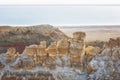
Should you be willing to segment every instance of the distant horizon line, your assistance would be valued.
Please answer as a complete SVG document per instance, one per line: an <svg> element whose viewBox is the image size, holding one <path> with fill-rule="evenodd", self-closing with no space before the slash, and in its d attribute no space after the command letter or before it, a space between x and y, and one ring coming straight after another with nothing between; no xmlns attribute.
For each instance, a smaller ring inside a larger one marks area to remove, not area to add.
<svg viewBox="0 0 120 80"><path fill-rule="evenodd" d="M69 28L70 26L70 28L74 26L77 27L81 27L79 26L84 27L91 27L95 26L93 27L98 26L98 27L101 26L120 26L120 24L28 24L30 25L26 24L28 25L24 24L25 25L18 24L0 24L0 27L8 26L13 27L21 27L19 26L23 27L26 26L25 27L29 26L33 26L44 25L50 25L56 27L60 27L60 28L64 27Z"/></svg>

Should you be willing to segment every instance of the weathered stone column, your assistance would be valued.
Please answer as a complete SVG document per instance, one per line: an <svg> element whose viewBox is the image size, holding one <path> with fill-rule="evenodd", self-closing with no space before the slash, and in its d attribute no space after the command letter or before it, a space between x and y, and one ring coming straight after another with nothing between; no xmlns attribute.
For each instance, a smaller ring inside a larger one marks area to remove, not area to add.
<svg viewBox="0 0 120 80"><path fill-rule="evenodd" d="M83 32L76 32L74 33L73 34L73 39L71 39L69 40L70 44L69 52L70 54L70 58L71 66L77 68L81 68L81 66L84 67L82 66L83 64L85 52L85 38L86 34Z"/></svg>

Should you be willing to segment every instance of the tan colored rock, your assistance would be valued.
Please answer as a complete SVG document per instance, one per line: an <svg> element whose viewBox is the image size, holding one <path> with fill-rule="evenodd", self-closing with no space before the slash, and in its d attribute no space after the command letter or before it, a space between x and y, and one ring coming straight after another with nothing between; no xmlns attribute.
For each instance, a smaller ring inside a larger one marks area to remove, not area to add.
<svg viewBox="0 0 120 80"><path fill-rule="evenodd" d="M70 62L74 64L75 63L80 63L80 56L70 56Z"/></svg>
<svg viewBox="0 0 120 80"><path fill-rule="evenodd" d="M21 55L17 52L16 53L16 49L12 47L8 49L5 55L7 59L7 61L12 61L10 60L15 59Z"/></svg>
<svg viewBox="0 0 120 80"><path fill-rule="evenodd" d="M74 32L73 34L73 38L79 40L84 41L84 40L86 36L85 32Z"/></svg>
<svg viewBox="0 0 120 80"><path fill-rule="evenodd" d="M47 45L46 41L41 41L40 44L41 49L42 48L46 48L46 43Z"/></svg>
<svg viewBox="0 0 120 80"><path fill-rule="evenodd" d="M35 68L35 65L33 61L25 61L27 62L23 62L23 69L25 70L29 70L33 68L34 66Z"/></svg>
<svg viewBox="0 0 120 80"><path fill-rule="evenodd" d="M6 53L7 54L15 54L16 53L16 49L12 47L8 49Z"/></svg>
<svg viewBox="0 0 120 80"><path fill-rule="evenodd" d="M68 40L70 41L70 45L69 50L71 55L79 55L83 52L84 48L85 45L83 41L81 41L70 39L72 40Z"/></svg>
<svg viewBox="0 0 120 80"><path fill-rule="evenodd" d="M70 45L69 50L70 58L70 62L73 67L77 67L80 66L78 67L83 67L84 57L85 59L85 40L86 34L83 32L77 32L73 33L73 39L69 39ZM81 65L82 65L82 66L81 66Z"/></svg>
<svg viewBox="0 0 120 80"><path fill-rule="evenodd" d="M52 42L50 46L46 49L46 51L49 55L50 57L55 58L57 53L57 43L56 42Z"/></svg>
<svg viewBox="0 0 120 80"><path fill-rule="evenodd" d="M88 62L96 55L100 52L100 48L99 47L87 46L89 47L85 48L86 57Z"/></svg>
<svg viewBox="0 0 120 80"><path fill-rule="evenodd" d="M32 45L28 46L24 49L23 54L28 57L33 58L37 53L37 49L40 47L37 45Z"/></svg>
<svg viewBox="0 0 120 80"><path fill-rule="evenodd" d="M80 59L81 61L84 55L84 47L85 45L83 41L80 41L72 39L68 41L70 41L69 54L70 52L71 57L74 56L80 56L82 58Z"/></svg>
<svg viewBox="0 0 120 80"><path fill-rule="evenodd" d="M68 53L69 49L69 45L70 45L68 40L59 40L57 43L57 56L59 57L63 57L63 56L68 54L69 52Z"/></svg>
<svg viewBox="0 0 120 80"><path fill-rule="evenodd" d="M88 64L87 67L87 73L90 74L96 71L97 69L90 64Z"/></svg>
<svg viewBox="0 0 120 80"><path fill-rule="evenodd" d="M108 43L110 44L108 44L111 49L117 47L118 47L118 43L116 39L110 38Z"/></svg>
<svg viewBox="0 0 120 80"><path fill-rule="evenodd" d="M45 52L46 46L46 41L42 41L41 40L40 45L31 45L25 48L25 51L24 49L23 54L30 58L32 58L34 60L35 64L40 64L38 63L42 64L47 55L46 50Z"/></svg>
<svg viewBox="0 0 120 80"><path fill-rule="evenodd" d="M42 41L40 42L40 46L41 47L37 48L37 54L36 55L38 63L40 61L44 62L42 61L46 58L47 54L45 50L46 48L46 41Z"/></svg>

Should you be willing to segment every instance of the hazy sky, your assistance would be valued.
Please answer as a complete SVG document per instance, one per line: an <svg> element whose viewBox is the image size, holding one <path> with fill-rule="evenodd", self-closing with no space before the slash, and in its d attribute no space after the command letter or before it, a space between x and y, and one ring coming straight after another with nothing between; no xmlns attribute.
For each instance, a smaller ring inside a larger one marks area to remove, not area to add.
<svg viewBox="0 0 120 80"><path fill-rule="evenodd" d="M120 6L0 6L0 25L27 25L44 24L61 25L76 25L87 24L85 25L94 24L120 24Z"/></svg>

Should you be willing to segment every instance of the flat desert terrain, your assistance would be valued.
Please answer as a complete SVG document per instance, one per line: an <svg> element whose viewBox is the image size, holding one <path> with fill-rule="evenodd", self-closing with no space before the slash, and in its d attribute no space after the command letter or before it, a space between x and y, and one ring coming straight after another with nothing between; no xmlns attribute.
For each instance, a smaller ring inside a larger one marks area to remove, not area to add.
<svg viewBox="0 0 120 80"><path fill-rule="evenodd" d="M87 37L86 35L86 41L93 41L97 40L102 41L107 41L110 39L108 38L113 38L120 37L120 26L61 26L60 29L61 30L67 35L72 37L72 33L77 31L81 31L86 32Z"/></svg>

